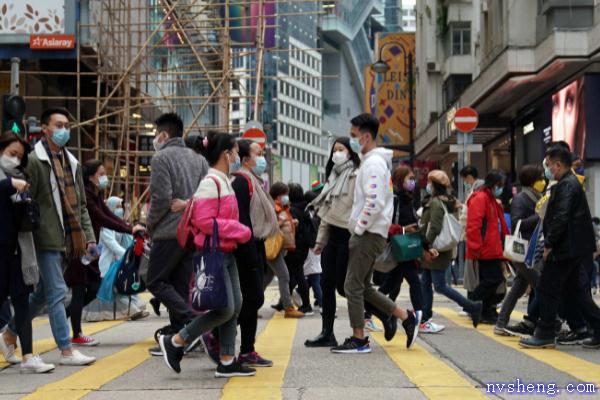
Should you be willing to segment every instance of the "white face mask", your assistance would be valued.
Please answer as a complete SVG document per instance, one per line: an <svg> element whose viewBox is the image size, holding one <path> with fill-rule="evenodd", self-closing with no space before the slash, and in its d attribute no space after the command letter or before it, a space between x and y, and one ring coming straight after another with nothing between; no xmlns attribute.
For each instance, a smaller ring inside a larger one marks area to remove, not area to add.
<svg viewBox="0 0 600 400"><path fill-rule="evenodd" d="M333 153L332 158L332 162L336 165L340 165L344 163L348 160L349 156L347 152L343 151L337 151Z"/></svg>
<svg viewBox="0 0 600 400"><path fill-rule="evenodd" d="M8 172L10 172L14 171L20 166L21 162L19 158L15 156L11 157L6 155L2 155L0 158L0 165L2 169Z"/></svg>

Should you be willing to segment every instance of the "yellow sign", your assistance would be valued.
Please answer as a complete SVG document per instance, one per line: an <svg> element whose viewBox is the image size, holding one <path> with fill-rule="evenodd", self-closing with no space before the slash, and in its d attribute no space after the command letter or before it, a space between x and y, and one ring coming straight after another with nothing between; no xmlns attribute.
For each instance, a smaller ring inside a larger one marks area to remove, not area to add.
<svg viewBox="0 0 600 400"><path fill-rule="evenodd" d="M383 46L382 59L391 68L385 73L377 74L369 65L365 71L365 111L374 115L379 119L380 125L378 143L385 146L410 145L410 98L409 94L410 80L412 78L413 126L415 119L416 87L414 74L415 68L415 33L382 33L376 37L376 51L375 58L378 59L380 50ZM409 64L412 63L413 76L410 77ZM400 156L406 153L400 153L395 156Z"/></svg>

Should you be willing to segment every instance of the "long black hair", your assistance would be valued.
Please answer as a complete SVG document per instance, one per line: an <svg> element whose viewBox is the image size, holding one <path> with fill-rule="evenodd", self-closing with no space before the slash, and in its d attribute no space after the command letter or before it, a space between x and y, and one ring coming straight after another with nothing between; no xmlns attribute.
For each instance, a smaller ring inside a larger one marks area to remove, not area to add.
<svg viewBox="0 0 600 400"><path fill-rule="evenodd" d="M99 169L103 164L100 160L89 160L84 163L82 172L83 176L84 184L87 185L90 183L90 178L96 174Z"/></svg>
<svg viewBox="0 0 600 400"><path fill-rule="evenodd" d="M27 142L26 142L18 136L9 131L8 131L1 135L0 136L0 153L4 152L5 149L13 143L18 142L23 146L24 150L24 154L21 160L21 165L17 168L22 172L26 167L28 163L28 154L30 150L30 147Z"/></svg>
<svg viewBox="0 0 600 400"><path fill-rule="evenodd" d="M198 148L200 152L207 160L211 167L215 165L224 151L232 150L235 147L236 139L233 135L211 131L209 131L206 137L199 141Z"/></svg>
<svg viewBox="0 0 600 400"><path fill-rule="evenodd" d="M360 160L359 155L352 150L350 144L350 139L347 137L341 137L336 139L332 146L327 164L326 165L326 178L328 179L333 169L334 165L332 158L334 152L334 148L336 143L340 143L341 144L348 149L350 159L353 163L355 168L360 168Z"/></svg>

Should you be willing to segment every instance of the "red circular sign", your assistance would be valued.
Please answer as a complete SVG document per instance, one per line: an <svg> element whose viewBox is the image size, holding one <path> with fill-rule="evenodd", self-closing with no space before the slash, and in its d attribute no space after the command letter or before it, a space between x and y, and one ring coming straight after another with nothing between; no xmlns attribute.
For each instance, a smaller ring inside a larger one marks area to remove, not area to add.
<svg viewBox="0 0 600 400"><path fill-rule="evenodd" d="M475 109L468 107L464 107L457 110L454 117L454 123L456 127L460 132L467 133L471 132L478 126L479 118L477 111Z"/></svg>
<svg viewBox="0 0 600 400"><path fill-rule="evenodd" d="M245 139L248 139L257 142L263 149L265 148L267 139L267 135L261 130L257 128L250 128L241 136Z"/></svg>

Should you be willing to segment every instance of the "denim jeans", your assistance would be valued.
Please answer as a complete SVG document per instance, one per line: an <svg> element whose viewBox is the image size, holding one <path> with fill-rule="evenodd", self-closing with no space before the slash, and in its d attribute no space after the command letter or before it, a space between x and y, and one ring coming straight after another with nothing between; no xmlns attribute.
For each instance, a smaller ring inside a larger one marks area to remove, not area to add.
<svg viewBox="0 0 600 400"><path fill-rule="evenodd" d="M62 252L52 251L37 251L37 257L39 265L40 279L35 291L29 298L29 304L30 318L32 319L39 315L46 305L48 313L51 328L54 339L57 345L60 350L67 350L72 347L70 339L70 329L66 315L65 307L64 303L68 290L63 277L63 270L62 266L63 256ZM12 332L16 332L16 326L14 317L9 324L9 328Z"/></svg>
<svg viewBox="0 0 600 400"><path fill-rule="evenodd" d="M315 299L317 304L321 307L322 307L323 303L323 295L321 285L321 274L312 274L306 276L306 280L308 281L308 285L313 289Z"/></svg>
<svg viewBox="0 0 600 400"><path fill-rule="evenodd" d="M227 308L220 310L212 310L203 315L197 316L179 332L180 334L187 343L191 343L197 337L218 327L218 335L220 343L220 356L226 355L230 356L235 355L235 345L237 330L237 318L240 312L242 305L242 296L238 272L234 256L230 253L225 253L223 266L225 279L227 298Z"/></svg>
<svg viewBox="0 0 600 400"><path fill-rule="evenodd" d="M468 312L474 309L474 303L452 288L447 285L446 280L446 270L430 270L424 269L421 278L423 293L423 312L422 321L428 321L432 316L433 294L433 287L436 293L440 293L455 302Z"/></svg>

